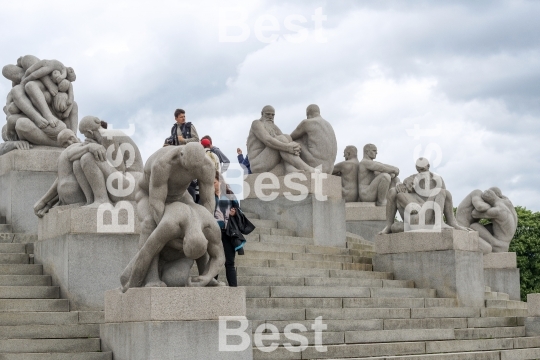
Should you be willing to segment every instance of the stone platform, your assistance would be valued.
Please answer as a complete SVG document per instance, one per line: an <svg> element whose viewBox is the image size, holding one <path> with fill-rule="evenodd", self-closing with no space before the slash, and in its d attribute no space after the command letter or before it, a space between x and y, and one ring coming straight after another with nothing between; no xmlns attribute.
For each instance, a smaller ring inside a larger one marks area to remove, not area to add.
<svg viewBox="0 0 540 360"><path fill-rule="evenodd" d="M350 202L345 204L346 208L346 229L347 231L361 236L367 240L374 241L376 235L385 227L386 217L386 206L376 206L374 202Z"/></svg>
<svg viewBox="0 0 540 360"><path fill-rule="evenodd" d="M516 253L510 252L504 252L500 253L491 253L483 256L485 285L491 287L493 291L509 294L510 300L520 300L520 271L517 267L517 260Z"/></svg>
<svg viewBox="0 0 540 360"><path fill-rule="evenodd" d="M97 227L98 210L74 205L53 208L39 221L38 234L38 241L34 244L35 258L35 263L43 265L44 272L52 276L52 284L60 287L60 297L70 300L70 309L75 310L103 310L104 306L103 294L107 291L120 286L120 275L138 250L138 221L135 211L133 221L134 227L132 232L114 232L115 226L107 227L111 222L113 216L110 212L103 214L104 227ZM118 221L119 225L128 224L129 211L119 211ZM121 227L117 230L126 230Z"/></svg>
<svg viewBox="0 0 540 360"><path fill-rule="evenodd" d="M279 227L295 231L297 236L313 238L316 245L345 247L346 230L344 221L345 215L345 204L341 196L341 178L325 174L316 175L303 172L300 172L279 177L268 173L248 175L245 180L244 189L244 198L241 202L242 210L258 214L261 218L278 221Z"/></svg>
<svg viewBox="0 0 540 360"><path fill-rule="evenodd" d="M251 345L240 351L223 351L219 343L224 337L220 335L220 317L231 317L248 325L245 331L246 336L251 336L251 329L246 318L246 299L245 288L216 287L212 288L131 288L125 294L117 290L107 291L105 295L105 323L100 326L103 351L112 351L115 360L163 360L186 359L249 360L253 358ZM230 336L226 343L230 345L239 345L240 336Z"/></svg>
<svg viewBox="0 0 540 360"><path fill-rule="evenodd" d="M438 297L455 298L460 306L484 306L484 274L482 254L478 249L478 233L451 229L444 229L440 232L417 232L413 231L386 235L377 235L375 243L375 250L377 254L373 259L373 271L380 271L393 272L396 280L413 280L416 287L436 289Z"/></svg>
<svg viewBox="0 0 540 360"><path fill-rule="evenodd" d="M36 146L30 150L15 150L0 156L0 199L0 214L5 217L6 223L11 225L13 233L36 233L38 220L33 211L34 204L47 192L57 177L57 166L58 158L63 149L52 147Z"/></svg>

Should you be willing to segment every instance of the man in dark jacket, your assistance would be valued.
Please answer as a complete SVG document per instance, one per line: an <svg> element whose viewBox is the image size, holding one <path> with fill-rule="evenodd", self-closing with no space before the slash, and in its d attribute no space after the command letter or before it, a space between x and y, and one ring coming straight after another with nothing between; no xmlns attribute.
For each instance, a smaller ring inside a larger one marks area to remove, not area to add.
<svg viewBox="0 0 540 360"><path fill-rule="evenodd" d="M174 113L175 120L176 122L173 126L171 130L171 136L166 139L164 146L173 145L184 145L191 142L199 142L198 134L195 128L191 122L186 122L186 117L184 109L176 109Z"/></svg>
<svg viewBox="0 0 540 360"><path fill-rule="evenodd" d="M230 161L221 151L218 147L213 146L211 137L208 135L206 135L202 137L202 141L204 139L208 139L210 142L210 151L211 151L218 156L221 166L221 171L222 173L226 171L230 163Z"/></svg>

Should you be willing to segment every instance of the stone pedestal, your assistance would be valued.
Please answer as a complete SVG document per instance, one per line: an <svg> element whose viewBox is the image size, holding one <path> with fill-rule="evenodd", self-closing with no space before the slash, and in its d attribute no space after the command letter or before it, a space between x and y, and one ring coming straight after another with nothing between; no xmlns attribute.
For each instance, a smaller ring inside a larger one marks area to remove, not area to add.
<svg viewBox="0 0 540 360"><path fill-rule="evenodd" d="M243 210L258 214L263 219L276 220L280 228L295 230L297 235L303 237L313 237L316 245L346 247L345 236L345 204L341 196L341 178L325 174L319 174L319 179L314 178L315 174L300 172L279 177L268 173L247 175L244 186L244 199L241 204Z"/></svg>
<svg viewBox="0 0 540 360"><path fill-rule="evenodd" d="M504 253L491 253L484 256L484 273L485 285L491 287L492 291L505 293L509 295L510 300L520 300L520 273L517 267L517 262L516 253L510 252Z"/></svg>
<svg viewBox="0 0 540 360"><path fill-rule="evenodd" d="M251 344L240 351L220 351L220 317L232 317L248 325L244 332L251 338L251 328L246 319L245 289L241 287L235 288L224 287L204 288L191 288L131 288L124 294L117 290L108 291L105 295L105 324L100 325L100 334L103 351L112 351L115 360L168 360L185 359L252 360L252 349ZM241 341L239 336L229 336L223 345L239 345ZM238 321L235 321L229 328L238 328ZM222 342L226 339L222 337Z"/></svg>
<svg viewBox="0 0 540 360"><path fill-rule="evenodd" d="M58 158L63 149L51 147L37 146L30 150L14 150L0 157L0 215L4 217L7 224L11 224L13 233L37 233L38 218L34 215L33 206L49 189L57 177L57 166Z"/></svg>
<svg viewBox="0 0 540 360"><path fill-rule="evenodd" d="M530 337L535 336L540 336L540 294L536 293L527 294L528 317L525 320L526 336Z"/></svg>
<svg viewBox="0 0 540 360"><path fill-rule="evenodd" d="M478 233L449 229L445 229L440 232L408 232L385 235L377 235L375 242L375 249L377 254L373 259L373 271L393 272L395 280L413 280L416 287L437 289L437 297L456 298L460 306L468 306L479 307L484 306L484 275L482 257L482 253L478 251Z"/></svg>
<svg viewBox="0 0 540 360"><path fill-rule="evenodd" d="M104 310L104 291L120 287L120 276L123 271L138 249L138 223L136 213L130 214L126 210L120 211L118 221L120 225L129 223L128 217L134 216L134 227L132 232L113 232L114 226L107 228L114 216L109 212L103 215L105 227L98 229L98 210L72 205L52 208L39 222L38 240L34 245L35 263L43 264L44 272L52 276L52 284L60 287L61 298L70 299L70 310Z"/></svg>
<svg viewBox="0 0 540 360"><path fill-rule="evenodd" d="M375 202L351 202L346 204L346 229L347 231L358 235L369 241L374 241L376 235L385 227L386 221L386 206L375 206Z"/></svg>

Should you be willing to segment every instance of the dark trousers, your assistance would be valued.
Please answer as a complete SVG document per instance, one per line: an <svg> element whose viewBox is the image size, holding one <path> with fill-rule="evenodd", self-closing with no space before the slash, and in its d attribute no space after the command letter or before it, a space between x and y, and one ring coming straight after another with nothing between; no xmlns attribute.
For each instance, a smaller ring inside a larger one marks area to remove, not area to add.
<svg viewBox="0 0 540 360"><path fill-rule="evenodd" d="M224 250L225 256L225 265L226 275L227 281L230 287L237 287L237 276L235 267L234 263L235 257L235 251L233 243L230 237L226 235L226 233L222 230L222 242Z"/></svg>

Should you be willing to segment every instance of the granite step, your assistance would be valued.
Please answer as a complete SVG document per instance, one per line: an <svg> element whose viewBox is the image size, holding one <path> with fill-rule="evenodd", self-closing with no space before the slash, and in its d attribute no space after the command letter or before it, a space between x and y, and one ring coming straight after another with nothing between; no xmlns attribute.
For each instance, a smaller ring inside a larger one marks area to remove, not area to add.
<svg viewBox="0 0 540 360"><path fill-rule="evenodd" d="M295 253L299 253L331 255L343 255L366 256L370 252L352 252L348 249L344 248L298 244L282 243L264 242L256 241L252 242L248 241L245 246L245 251L261 251Z"/></svg>
<svg viewBox="0 0 540 360"><path fill-rule="evenodd" d="M376 279L393 280L393 274L385 272L363 271L339 270L333 270L314 268L295 268L293 274L290 268L255 267L247 266L237 266L237 276L283 276L287 277L293 275L297 277L311 277L334 278L344 278L367 279Z"/></svg>
<svg viewBox="0 0 540 360"><path fill-rule="evenodd" d="M0 339L53 339L76 338L94 338L99 337L99 324L93 324L53 325L37 325L33 324L30 325L0 326Z"/></svg>
<svg viewBox="0 0 540 360"><path fill-rule="evenodd" d="M25 253L0 253L0 264L28 264L29 262L29 255Z"/></svg>
<svg viewBox="0 0 540 360"><path fill-rule="evenodd" d="M5 360L112 360L112 352L81 352L79 353L18 353L16 354L0 353L1 355L0 359Z"/></svg>
<svg viewBox="0 0 540 360"><path fill-rule="evenodd" d="M51 276L47 275L0 275L0 286L51 286Z"/></svg>
<svg viewBox="0 0 540 360"><path fill-rule="evenodd" d="M372 264L352 263L346 263L326 261L313 261L291 260L287 260L277 259L273 260L259 259L252 259L240 257L235 258L235 264L240 267L259 267L282 268L289 268L294 269L299 268L303 268L343 270L349 270L372 271Z"/></svg>
<svg viewBox="0 0 540 360"><path fill-rule="evenodd" d="M291 245L314 245L314 241L313 238L292 236L279 235L257 234L250 234L245 236L247 242L262 242L282 244Z"/></svg>
<svg viewBox="0 0 540 360"><path fill-rule="evenodd" d="M325 261L347 263L358 263L371 264L372 260L371 258L362 257L347 255L339 255L317 254L296 253L280 251L259 251L251 250L246 248L245 253L245 259L260 259L283 260L319 261Z"/></svg>
<svg viewBox="0 0 540 360"><path fill-rule="evenodd" d="M57 286L0 286L0 299L58 299L60 292L59 293L60 288Z"/></svg>
<svg viewBox="0 0 540 360"><path fill-rule="evenodd" d="M4 232L0 232L0 243L19 243L24 244L29 243L33 243L37 241L37 234L19 233Z"/></svg>
<svg viewBox="0 0 540 360"><path fill-rule="evenodd" d="M455 307L456 308L424 308L419 300L424 299L408 299L411 301L405 302L403 298L403 307L399 308L394 305L389 307L357 308L342 308L336 307L329 309L328 306L317 308L315 303L314 306L306 306L306 319L314 319L320 315L325 319L345 320L346 319L375 319L373 318L396 319L427 318L439 318L480 317L480 312L478 308ZM409 306L411 302L417 302L418 306L414 307ZM287 299L260 299L263 300L289 300ZM297 301L302 299L293 299Z"/></svg>
<svg viewBox="0 0 540 360"><path fill-rule="evenodd" d="M9 253L24 253L26 252L26 248L25 244L13 243L0 243L0 254Z"/></svg>
<svg viewBox="0 0 540 360"><path fill-rule="evenodd" d="M387 288L377 287L373 288L367 287L346 287L334 286L330 288L323 286L246 286L246 297L253 297L291 298L386 298L435 298L436 294L435 290L431 289L401 288ZM453 305L455 299L451 299Z"/></svg>
<svg viewBox="0 0 540 360"><path fill-rule="evenodd" d="M326 324L328 328L324 331L333 332L356 331L365 330L383 330L383 319L354 320L329 320L323 319L324 324ZM291 323L291 321L278 320L268 321L277 328L279 332L284 332L285 327ZM298 320L294 322L304 326L308 329L311 329L311 326L315 323L311 320ZM265 322L264 320L252 320L252 332L255 332L258 326Z"/></svg>
<svg viewBox="0 0 540 360"><path fill-rule="evenodd" d="M42 265L38 264L0 264L0 275L43 275L43 269Z"/></svg>
<svg viewBox="0 0 540 360"><path fill-rule="evenodd" d="M339 286L346 287L389 287L414 288L414 281L398 280L366 279L342 278L329 278L307 277L293 277L271 276L238 276L238 283L242 286L316 286L335 287Z"/></svg>
<svg viewBox="0 0 540 360"><path fill-rule="evenodd" d="M296 236L296 231L287 229L269 228L258 227L254 229L254 231L249 235L262 234L268 235L289 236Z"/></svg>
<svg viewBox="0 0 540 360"><path fill-rule="evenodd" d="M33 312L31 311L40 312L60 312L69 311L69 300L65 299L0 299L0 312Z"/></svg>
<svg viewBox="0 0 540 360"><path fill-rule="evenodd" d="M354 359L385 360L389 359L430 360L467 360L471 359L494 360L503 359L507 360L528 359L534 359L539 349L530 349L536 340L531 341L527 344L519 344L524 338L506 338L502 339L453 340L401 342L352 344L326 345L325 351L314 346L309 346L301 353L292 353L282 346L270 353L265 353L258 349L254 349L254 360L269 359L346 359L350 360Z"/></svg>
<svg viewBox="0 0 540 360"><path fill-rule="evenodd" d="M443 328L465 329L470 328L475 328L477 331L483 328L506 327L515 327L523 325L523 319L514 317L492 318L438 318L404 319L388 319L384 320L384 330L405 329L420 329Z"/></svg>
<svg viewBox="0 0 540 360"><path fill-rule="evenodd" d="M56 325L77 324L79 320L79 314L76 312L70 312L67 311L63 312L0 312L0 326L45 325Z"/></svg>
<svg viewBox="0 0 540 360"><path fill-rule="evenodd" d="M97 352L101 350L99 338L87 338L85 339L12 339L0 340L0 353L65 353L88 352Z"/></svg>
<svg viewBox="0 0 540 360"><path fill-rule="evenodd" d="M527 303L525 302L509 300L485 300L485 307L488 308L492 308L513 309L527 309Z"/></svg>
<svg viewBox="0 0 540 360"><path fill-rule="evenodd" d="M528 310L524 309L511 309L505 308L507 309L497 308L481 308L481 316L484 317L527 317L528 315Z"/></svg>
<svg viewBox="0 0 540 360"><path fill-rule="evenodd" d="M362 331L345 331L345 343L349 344L372 343L405 342L435 340L455 340L455 329L416 329L414 330L406 329L404 330L384 330Z"/></svg>
<svg viewBox="0 0 540 360"><path fill-rule="evenodd" d="M500 327L480 328L458 329L455 330L455 337L460 340L473 339L501 338L520 337L525 337L525 326L515 326L513 327Z"/></svg>

